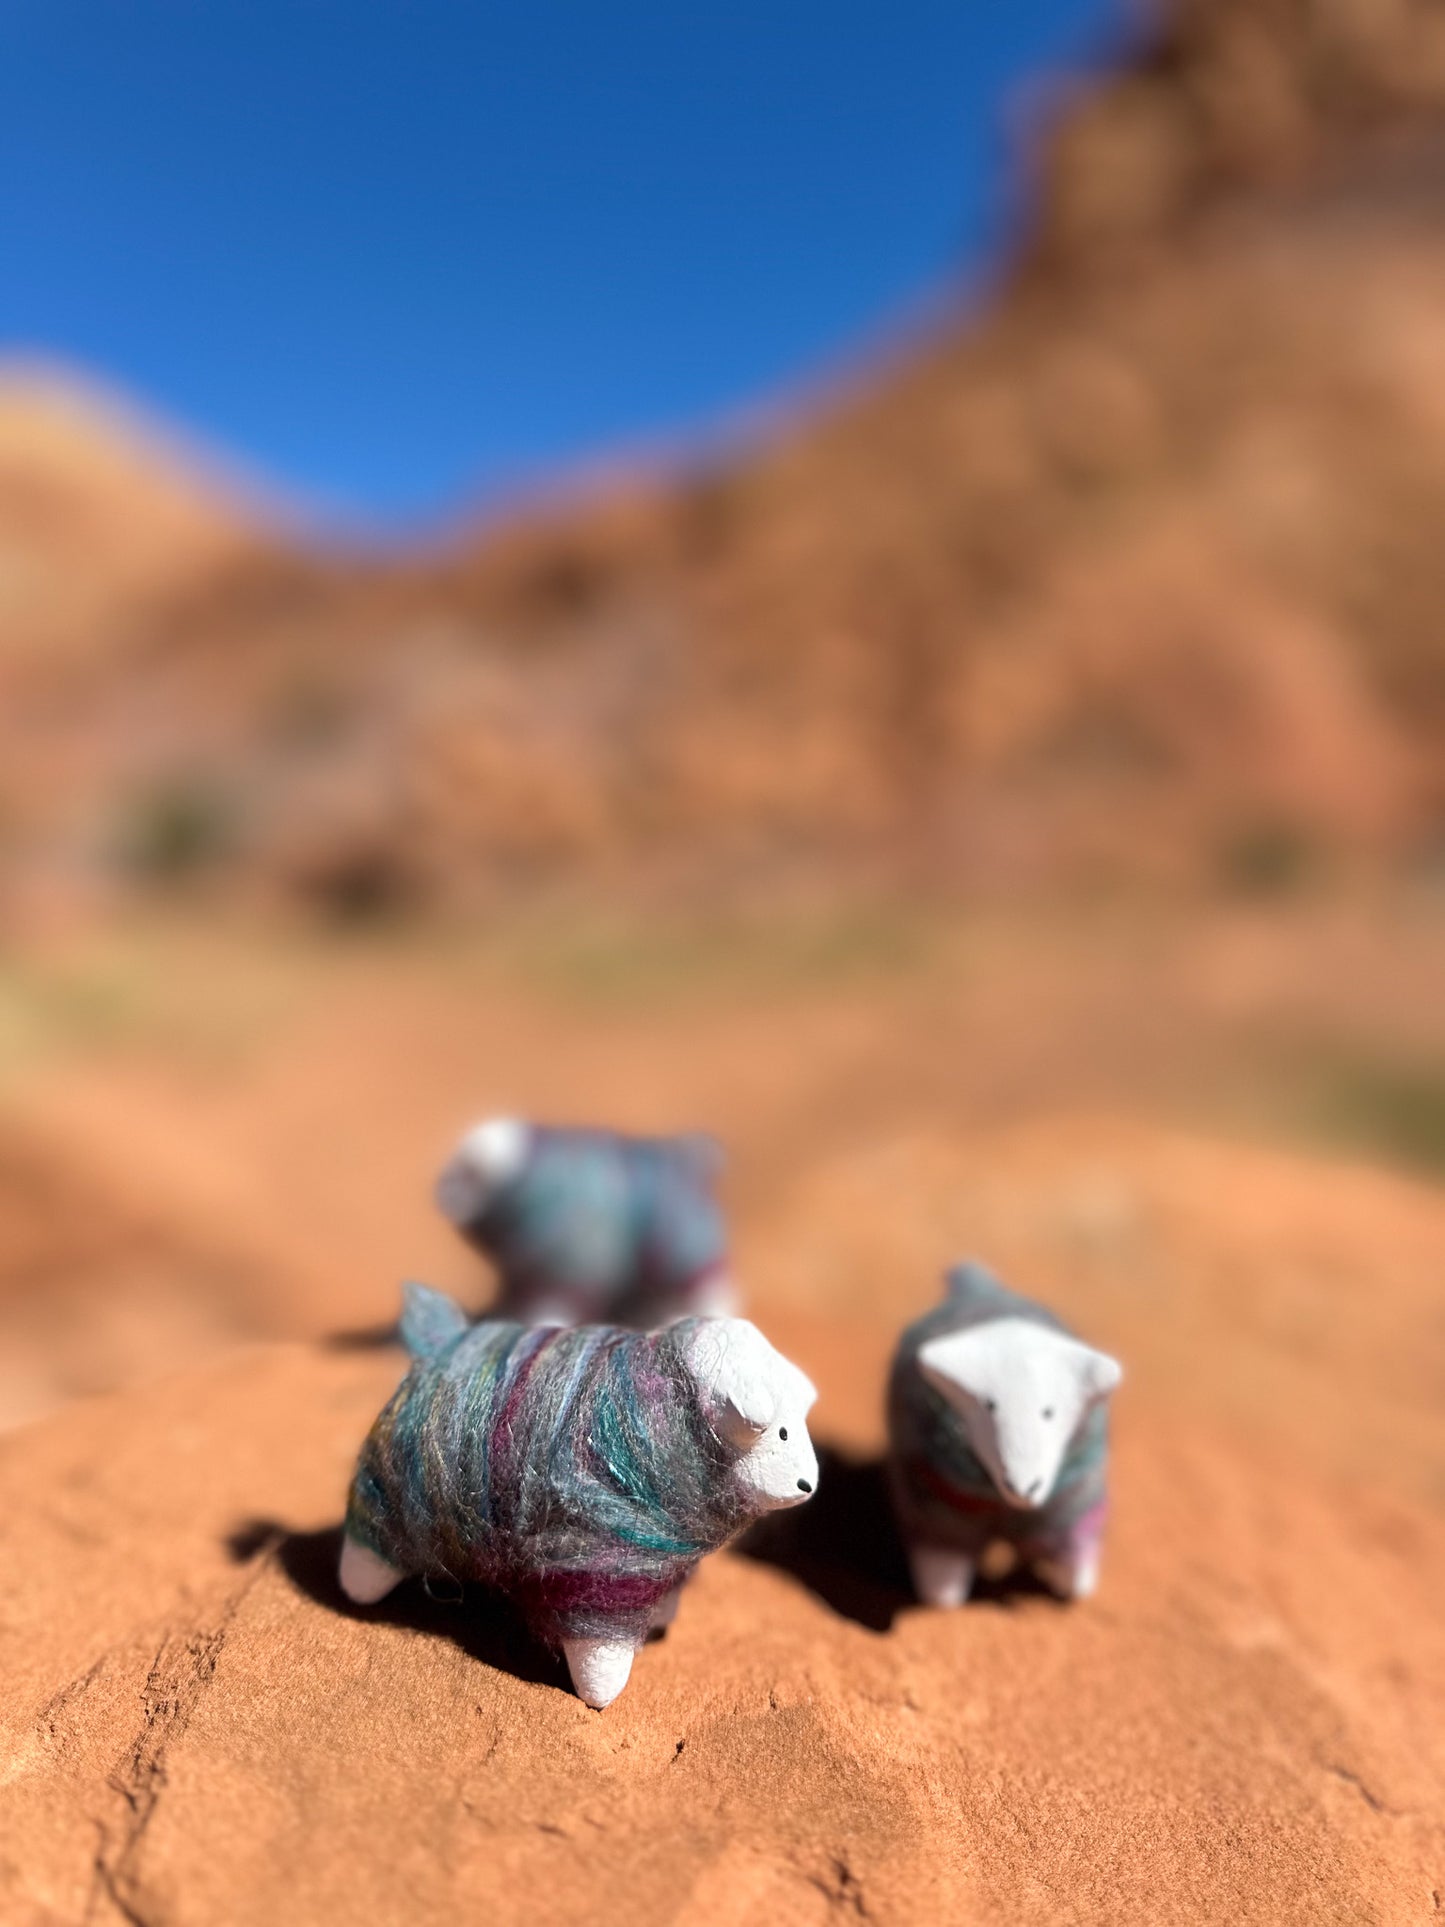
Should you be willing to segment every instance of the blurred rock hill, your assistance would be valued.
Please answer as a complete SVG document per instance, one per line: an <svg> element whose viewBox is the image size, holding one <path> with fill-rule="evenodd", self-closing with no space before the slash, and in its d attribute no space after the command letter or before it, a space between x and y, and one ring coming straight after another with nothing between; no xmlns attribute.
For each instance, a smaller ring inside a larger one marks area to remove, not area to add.
<svg viewBox="0 0 1445 1927"><path fill-rule="evenodd" d="M350 912L403 901L465 901L536 877L685 877L706 888L796 871L878 867L983 887L1103 876L1269 878L1316 859L1371 865L1438 858L1445 805L1445 18L1437 0L1189 0L1148 24L1119 70L1060 97L1032 158L1032 214L993 295L842 392L783 422L744 451L666 478L636 476L396 556L346 554L273 527L96 403L18 375L0 390L0 834L11 895L200 876Z"/></svg>

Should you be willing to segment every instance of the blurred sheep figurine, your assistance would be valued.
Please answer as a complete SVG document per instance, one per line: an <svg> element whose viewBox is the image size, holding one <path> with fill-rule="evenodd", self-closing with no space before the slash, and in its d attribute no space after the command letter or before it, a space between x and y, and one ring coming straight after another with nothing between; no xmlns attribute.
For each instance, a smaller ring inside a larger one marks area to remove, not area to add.
<svg viewBox="0 0 1445 1927"><path fill-rule="evenodd" d="M478 1123L463 1137L437 1183L436 1201L475 1249L495 1264L501 1289L492 1315L538 1324L615 1323L646 1329L686 1315L727 1315L738 1307L728 1273L726 1229L715 1189L722 1153L715 1140L700 1134L642 1139L604 1130L543 1127L508 1117Z"/></svg>
<svg viewBox="0 0 1445 1927"><path fill-rule="evenodd" d="M980 1264L966 1263L947 1274L945 1302L904 1330L893 1363L889 1394L890 1471L894 1502L917 1594L928 1605L955 1608L968 1598L982 1553L991 1542L1002 1541L1063 1598L1085 1598L1095 1589L1107 1506L1108 1400L1123 1375L1115 1359L1082 1343L1047 1309L1010 1291Z"/></svg>
<svg viewBox="0 0 1445 1927"><path fill-rule="evenodd" d="M423 1287L408 1286L401 1333L414 1362L363 1445L350 1496L339 1578L350 1599L373 1604L409 1574L480 1583L509 1594L534 1634L564 1652L577 1695L599 1709L619 1695L648 1631L671 1622L680 1589L702 1558L765 1512L801 1503L815 1488L819 1470L806 1423L814 1386L746 1320L690 1318L649 1334L604 1327L538 1328L500 1320L470 1325L455 1302Z"/></svg>

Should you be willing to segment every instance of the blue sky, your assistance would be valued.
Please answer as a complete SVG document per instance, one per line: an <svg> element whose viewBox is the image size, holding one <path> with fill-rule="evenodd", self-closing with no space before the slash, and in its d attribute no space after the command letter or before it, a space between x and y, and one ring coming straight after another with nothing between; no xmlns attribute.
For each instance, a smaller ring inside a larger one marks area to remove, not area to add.
<svg viewBox="0 0 1445 1927"><path fill-rule="evenodd" d="M1032 75L1078 67L1112 42L1108 0L612 0L6 0L0 12L0 350L72 361L127 389L323 512L401 522L482 499L617 446L694 434L847 360L996 247L1005 206L1006 110Z"/></svg>

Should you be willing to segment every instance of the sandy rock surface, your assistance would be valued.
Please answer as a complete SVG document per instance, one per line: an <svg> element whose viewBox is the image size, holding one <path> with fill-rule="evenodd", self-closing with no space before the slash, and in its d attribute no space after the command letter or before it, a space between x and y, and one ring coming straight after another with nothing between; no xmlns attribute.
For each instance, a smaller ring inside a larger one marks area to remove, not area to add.
<svg viewBox="0 0 1445 1927"><path fill-rule="evenodd" d="M1187 1364L1146 1343L1160 1306L1104 1304L1076 1263L1070 1296L1137 1363L1117 1425L1116 1514L1100 1597L1075 1609L999 1579L962 1615L932 1615L909 1602L881 1499L877 1400L891 1331L928 1287L921 1279L830 1318L805 1303L809 1256L869 1201L864 1171L821 1175L793 1229L795 1255L766 1323L825 1387L814 1430L829 1450L819 1497L749 1547L706 1564L671 1632L643 1653L625 1696L600 1716L570 1695L562 1671L486 1600L436 1601L412 1586L369 1613L346 1608L333 1584L340 1507L356 1442L401 1368L390 1348L270 1345L14 1432L0 1449L6 1503L0 1534L0 1890L7 1922L56 1922L649 1921L1427 1921L1445 1889L1445 1532L1416 1489L1439 1476L1419 1453L1420 1416L1402 1391L1397 1430L1369 1388L1372 1435L1393 1441L1396 1477L1356 1483L1337 1447L1350 1425L1345 1369L1326 1322L1315 1364L1339 1392L1273 1432L1211 1390L1233 1307L1204 1291L1189 1326L1203 1386L1186 1395ZM1263 1324L1238 1338L1265 1389L1278 1384L1268 1312L1302 1228L1301 1167L1260 1185L1233 1235L1250 1243ZM1383 1221L1380 1197L1342 1183L1326 1229L1351 1279ZM1415 1262L1439 1264L1445 1212L1430 1194L1399 1183L1394 1199ZM995 1194L1048 1196L1039 1144L994 1155ZM1245 1192L1247 1156L1220 1151L1209 1177ZM1183 1236L1155 1231L1161 1273L1176 1280ZM928 1196L926 1156L906 1154Z"/></svg>
<svg viewBox="0 0 1445 1927"><path fill-rule="evenodd" d="M1444 1194L1357 1159L1254 1141L1177 1108L1308 1021L1347 1054L1436 1061L1440 952L1433 922L1293 921L972 935L899 976L742 994L703 986L595 1005L523 996L474 962L377 954L261 987L207 950L160 953L192 1019L12 1081L0 1149L0 1353L16 1377L0 1449L0 1917L5 1926L399 1923L924 1922L1431 1922L1445 1898ZM591 1107L644 1129L707 1120L735 1151L726 1182L740 1275L759 1323L819 1383L820 1492L746 1548L710 1560L616 1705L594 1715L492 1602L433 1600L413 1585L370 1613L347 1608L333 1585L341 1506L358 1442L402 1367L386 1336L400 1274L422 1275L482 1305L487 1279L428 1201L435 1164L478 1103L560 1118ZM878 1476L884 1367L898 1328L931 1300L942 1263L975 1250L1127 1362L1116 1410L1115 1514L1098 1598L1075 1609L995 1578L961 1615L931 1615L909 1599Z"/></svg>

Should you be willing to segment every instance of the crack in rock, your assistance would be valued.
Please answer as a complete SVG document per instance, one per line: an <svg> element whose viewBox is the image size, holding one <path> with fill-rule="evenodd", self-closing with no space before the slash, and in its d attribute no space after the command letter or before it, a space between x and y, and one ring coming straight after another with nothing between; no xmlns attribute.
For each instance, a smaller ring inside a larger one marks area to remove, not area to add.
<svg viewBox="0 0 1445 1927"><path fill-rule="evenodd" d="M830 1858L830 1870L827 1876L810 1876L810 1883L824 1894L832 1907L842 1912L850 1912L857 1918L865 1920L872 1919L860 1882L844 1856L835 1855Z"/></svg>
<svg viewBox="0 0 1445 1927"><path fill-rule="evenodd" d="M1361 1777L1351 1769L1331 1760L1324 1763L1327 1771L1356 1789L1369 1807L1374 1811L1390 1817L1406 1817L1403 1810L1392 1806L1378 1797Z"/></svg>
<svg viewBox="0 0 1445 1927"><path fill-rule="evenodd" d="M37 1715L35 1725L36 1735L53 1744L59 1737L58 1730L63 1717L75 1702L82 1698L105 1667L112 1656L111 1650L103 1653L87 1668L58 1689Z"/></svg>
<svg viewBox="0 0 1445 1927"><path fill-rule="evenodd" d="M106 1900L130 1927L150 1927L141 1904L135 1864L168 1780L169 1749L185 1732L212 1680L234 1619L266 1562L260 1561L241 1586L225 1600L213 1625L167 1634L153 1656L142 1691L143 1717L138 1731L106 1782L122 1801L125 1809L118 1826L98 1821L91 1893L85 1919L95 1919L97 1908Z"/></svg>

